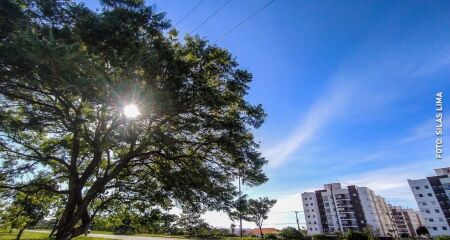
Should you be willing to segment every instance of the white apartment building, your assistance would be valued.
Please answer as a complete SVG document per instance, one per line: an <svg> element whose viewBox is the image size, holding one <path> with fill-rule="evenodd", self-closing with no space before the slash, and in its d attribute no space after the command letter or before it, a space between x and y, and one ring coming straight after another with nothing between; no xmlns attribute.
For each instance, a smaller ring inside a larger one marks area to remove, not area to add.
<svg viewBox="0 0 450 240"><path fill-rule="evenodd" d="M325 184L323 190L318 190L314 192L308 192L302 193L302 199L308 235L312 235L322 233L328 233L354 231L362 231L366 228L371 228L373 232L380 236L393 236L392 222L389 217L390 211L383 198L376 195L373 191L368 188L364 187L349 186L343 189L340 183L332 183L330 184Z"/></svg>
<svg viewBox="0 0 450 240"><path fill-rule="evenodd" d="M422 179L412 180L408 179L408 182L420 210L420 212L422 223L428 230L432 236L445 235L450 235L450 167L445 168L435 169L436 176L433 176Z"/></svg>

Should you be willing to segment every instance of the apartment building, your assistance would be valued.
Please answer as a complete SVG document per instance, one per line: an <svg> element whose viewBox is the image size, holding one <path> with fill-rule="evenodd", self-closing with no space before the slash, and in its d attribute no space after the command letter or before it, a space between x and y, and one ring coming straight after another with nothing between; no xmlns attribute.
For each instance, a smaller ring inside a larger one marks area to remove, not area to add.
<svg viewBox="0 0 450 240"><path fill-rule="evenodd" d="M435 169L436 176L431 176L424 179L420 179L414 180L408 179L408 182L417 204L420 210L422 224L429 229L428 230L432 236L445 235L450 235L450 167Z"/></svg>
<svg viewBox="0 0 450 240"><path fill-rule="evenodd" d="M362 231L366 228L370 228L374 233L380 236L394 236L393 224L390 217L390 211L385 201L382 197L378 196L370 189L366 187L357 187L353 185L342 188L340 183L324 184L324 189L311 192L306 192L302 193L302 199L308 235L327 233L355 231Z"/></svg>
<svg viewBox="0 0 450 240"><path fill-rule="evenodd" d="M409 232L409 236L413 236L415 237L417 236L416 231L418 227L422 226L422 224L420 218L419 212L416 211L412 209L403 209L403 213Z"/></svg>
<svg viewBox="0 0 450 240"><path fill-rule="evenodd" d="M394 230L396 231L397 235L401 236L405 234L409 236L417 236L416 231L416 229L420 226L422 226L418 212L412 209L405 209L400 206L395 206L389 205L391 212L391 216L392 220L394 223Z"/></svg>

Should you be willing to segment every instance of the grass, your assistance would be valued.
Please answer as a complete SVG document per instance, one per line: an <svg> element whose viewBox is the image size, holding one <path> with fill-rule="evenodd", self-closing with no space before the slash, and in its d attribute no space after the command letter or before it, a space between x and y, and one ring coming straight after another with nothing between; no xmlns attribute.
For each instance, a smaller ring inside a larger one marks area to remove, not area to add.
<svg viewBox="0 0 450 240"><path fill-rule="evenodd" d="M43 240L48 239L48 237L49 233L43 232L36 232L24 231L24 232L21 237L21 240ZM8 230L2 229L0 229L0 240L15 240L16 238L17 232L16 230L14 231L10 234ZM108 240L105 238L101 238L89 237L81 236L74 239L79 240Z"/></svg>
<svg viewBox="0 0 450 240"><path fill-rule="evenodd" d="M22 240L26 240L43 239L47 236L48 236L48 233L34 232L27 232L25 231L21 238ZM171 235L161 234L139 233L132 235L129 236L155 237L160 237L178 239L188 239L184 236ZM9 234L9 231L4 230L0 229L0 240L15 240L15 238L17 231L13 232L13 234ZM115 235L112 231L103 231L95 230L90 233L94 234ZM84 237L80 237L75 238L78 240L96 240L100 239L105 240L106 238ZM34 235L38 237L39 238L31 238L27 239L23 238L24 235L25 237L25 233L29 233L30 235ZM50 232L50 230L48 229L35 229L33 230L40 231ZM10 238L2 238L3 235L6 235L7 232Z"/></svg>
<svg viewBox="0 0 450 240"><path fill-rule="evenodd" d="M49 230L45 229L35 229L41 231L47 231L45 232L37 232L25 231L22 235L21 240L48 240ZM140 233L132 236L158 237L161 237L177 239L188 239L183 236L179 236L159 234ZM8 230L4 229L0 229L0 240L15 240L17 232L15 229L10 235ZM259 240L259 238L249 237L240 238L238 237L227 237L223 240ZM102 238L80 236L74 239L78 240L109 240L106 238ZM113 232L107 231L92 231L93 234L97 234L114 235Z"/></svg>

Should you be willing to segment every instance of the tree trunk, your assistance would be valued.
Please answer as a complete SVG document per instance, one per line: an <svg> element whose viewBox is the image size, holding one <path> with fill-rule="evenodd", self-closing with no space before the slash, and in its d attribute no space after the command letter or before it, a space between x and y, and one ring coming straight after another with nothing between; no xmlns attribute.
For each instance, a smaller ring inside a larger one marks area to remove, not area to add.
<svg viewBox="0 0 450 240"><path fill-rule="evenodd" d="M16 240L20 240L21 237L24 230L25 229L20 229L16 237Z"/></svg>
<svg viewBox="0 0 450 240"><path fill-rule="evenodd" d="M261 238L262 239L264 238L263 231L262 233L262 229L263 228L259 227Z"/></svg>

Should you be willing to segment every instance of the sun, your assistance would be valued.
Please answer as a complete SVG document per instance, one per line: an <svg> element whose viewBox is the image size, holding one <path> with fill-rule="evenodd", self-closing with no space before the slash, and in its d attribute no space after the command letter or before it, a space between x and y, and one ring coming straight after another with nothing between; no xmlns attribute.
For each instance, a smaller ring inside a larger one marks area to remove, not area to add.
<svg viewBox="0 0 450 240"><path fill-rule="evenodd" d="M126 117L129 118L134 118L138 117L141 113L137 105L133 104L128 104L130 105L126 105L123 110Z"/></svg>

